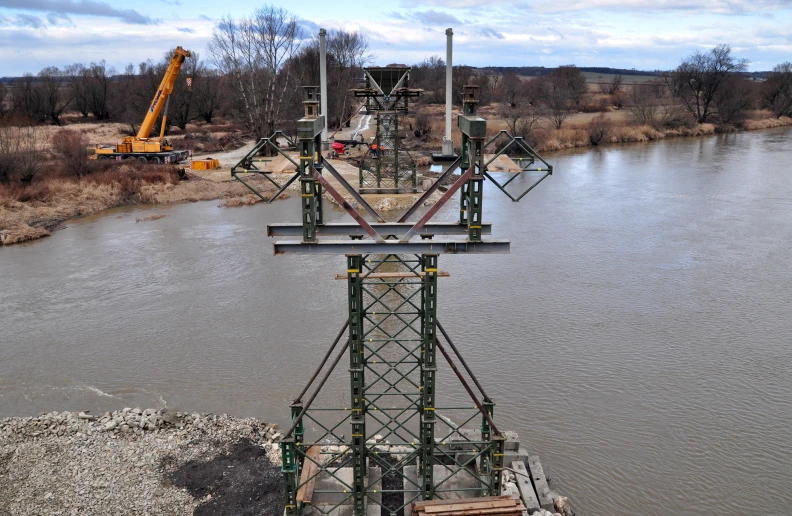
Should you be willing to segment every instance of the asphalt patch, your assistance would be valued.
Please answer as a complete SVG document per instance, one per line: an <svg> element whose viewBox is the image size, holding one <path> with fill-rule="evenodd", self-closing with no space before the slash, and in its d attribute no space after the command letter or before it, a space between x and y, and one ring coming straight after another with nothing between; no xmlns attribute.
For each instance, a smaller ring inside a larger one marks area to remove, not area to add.
<svg viewBox="0 0 792 516"><path fill-rule="evenodd" d="M194 516L243 516L250 515L273 516L282 516L285 508L283 479L280 467L271 464L264 449L248 440L244 439L237 443L225 454L221 454L207 461L192 460L181 465L173 472L166 474L166 482L185 488L195 499L204 499L210 494L212 498L200 504L194 511Z"/></svg>

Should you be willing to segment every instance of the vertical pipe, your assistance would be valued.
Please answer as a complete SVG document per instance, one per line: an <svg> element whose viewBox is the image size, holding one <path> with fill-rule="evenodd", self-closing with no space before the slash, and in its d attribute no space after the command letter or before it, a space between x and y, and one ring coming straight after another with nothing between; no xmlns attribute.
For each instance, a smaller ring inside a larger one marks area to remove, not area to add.
<svg viewBox="0 0 792 516"><path fill-rule="evenodd" d="M327 70L326 47L326 37L327 33L325 29L320 28L319 34L320 42L320 92L321 114L324 118L324 127L322 133L322 146L323 150L327 150L328 142L328 124L327 101Z"/></svg>
<svg viewBox="0 0 792 516"><path fill-rule="evenodd" d="M445 133L443 154L452 155L453 151L452 144L447 142L451 142L452 128L452 53L452 39L453 35L452 28L446 29L447 41L446 74L446 110ZM449 153L447 147L450 147L451 151Z"/></svg>

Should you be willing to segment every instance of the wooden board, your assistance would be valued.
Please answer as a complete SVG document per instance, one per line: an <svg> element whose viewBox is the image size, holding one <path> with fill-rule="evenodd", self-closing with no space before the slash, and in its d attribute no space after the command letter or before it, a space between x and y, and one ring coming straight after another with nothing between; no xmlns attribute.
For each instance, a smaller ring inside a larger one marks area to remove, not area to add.
<svg viewBox="0 0 792 516"><path fill-rule="evenodd" d="M454 499L453 503L472 503L484 501L507 500L514 501L514 499L506 495L496 497L480 498L466 498ZM453 500L443 499L436 500L415 501L415 509L420 509L426 507L438 505L445 505L450 504Z"/></svg>
<svg viewBox="0 0 792 516"><path fill-rule="evenodd" d="M518 487L522 496L522 499L527 509L532 512L539 509L540 505L531 480L530 475L523 461L513 461L511 464L511 468L521 474L515 475Z"/></svg>
<svg viewBox="0 0 792 516"><path fill-rule="evenodd" d="M296 498L297 502L309 503L312 501L314 488L316 483L316 475L318 468L316 462L318 462L321 450L321 446L315 445L310 447L306 453L306 457L303 463L303 467L300 479L301 486L298 490Z"/></svg>
<svg viewBox="0 0 792 516"><path fill-rule="evenodd" d="M541 508L552 511L554 498L552 491L550 490L538 456L533 455L528 457L528 466L538 498Z"/></svg>
<svg viewBox="0 0 792 516"><path fill-rule="evenodd" d="M512 499L508 500L490 500L485 499L475 502L465 502L461 503L457 502L450 502L445 504L430 506L423 509L427 514L441 513L449 511L454 511L470 509L482 509L505 508L503 507L514 508L517 504L517 500Z"/></svg>

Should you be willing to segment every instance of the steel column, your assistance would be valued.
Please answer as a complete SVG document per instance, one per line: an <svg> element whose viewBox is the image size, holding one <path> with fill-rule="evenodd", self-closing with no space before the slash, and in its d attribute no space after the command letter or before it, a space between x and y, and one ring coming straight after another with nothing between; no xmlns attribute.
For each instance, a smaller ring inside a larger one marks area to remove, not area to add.
<svg viewBox="0 0 792 516"><path fill-rule="evenodd" d="M348 289L350 360L351 406L351 425L352 437L351 442L353 477L353 486L352 500L354 516L364 516L365 510L365 486L367 453L366 440L365 409L364 390L365 386L364 375L365 359L364 355L363 332L364 311L362 281L360 275L362 264L362 255L347 255Z"/></svg>
<svg viewBox="0 0 792 516"><path fill-rule="evenodd" d="M427 255L422 256L422 268L425 273L423 280L422 307L422 320L421 373L421 383L420 390L422 394L420 403L421 417L420 435L421 441L421 454L419 458L418 475L421 482L422 495L425 500L433 499L435 485L433 476L435 437L435 384L437 367L436 360L437 320L437 291L438 255Z"/></svg>

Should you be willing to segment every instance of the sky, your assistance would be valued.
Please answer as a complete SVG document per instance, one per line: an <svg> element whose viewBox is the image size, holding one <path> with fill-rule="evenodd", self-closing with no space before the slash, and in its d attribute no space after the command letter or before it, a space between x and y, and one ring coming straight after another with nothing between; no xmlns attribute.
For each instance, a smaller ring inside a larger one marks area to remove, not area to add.
<svg viewBox="0 0 792 516"><path fill-rule="evenodd" d="M792 0L396 0L386 3L340 0L336 2L305 0L298 2L272 2L294 14L308 38L320 28L360 30L369 40L373 66L394 63L414 64L432 55L445 56L445 29L451 27L454 32L454 63L475 66L601 66L643 70L672 69L684 57L697 50L705 51L719 44L729 44L735 57L749 59L749 70L767 70L784 61L792 61ZM250 15L264 3L245 0L226 1L208 0L150 0L144 3L94 0L0 0L0 76L15 76L53 66L104 61L119 70L150 59L158 61L169 48L180 45L208 59L207 46L215 25L223 16L238 18Z"/></svg>

